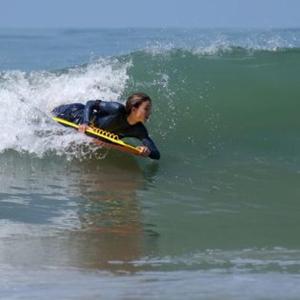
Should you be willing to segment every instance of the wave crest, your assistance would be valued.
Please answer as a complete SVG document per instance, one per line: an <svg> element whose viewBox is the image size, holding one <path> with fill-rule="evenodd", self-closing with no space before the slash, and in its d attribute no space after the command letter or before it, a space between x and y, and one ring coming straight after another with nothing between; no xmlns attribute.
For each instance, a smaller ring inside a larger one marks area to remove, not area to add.
<svg viewBox="0 0 300 300"><path fill-rule="evenodd" d="M2 122L0 153L11 149L22 153L23 151L34 154L40 157L50 151L54 151L59 154L68 152L71 156L79 152L84 153L84 151L75 146L87 142L86 137L79 135L52 122L50 113L53 108L58 105L73 102L84 102L88 99L98 99L115 100L119 98L123 91L128 78L127 69L130 63L121 63L115 59L101 59L96 62L85 66L80 66L55 72L46 72L44 71L27 73L19 71L9 71L0 73L0 113ZM73 142L74 146L70 146Z"/></svg>

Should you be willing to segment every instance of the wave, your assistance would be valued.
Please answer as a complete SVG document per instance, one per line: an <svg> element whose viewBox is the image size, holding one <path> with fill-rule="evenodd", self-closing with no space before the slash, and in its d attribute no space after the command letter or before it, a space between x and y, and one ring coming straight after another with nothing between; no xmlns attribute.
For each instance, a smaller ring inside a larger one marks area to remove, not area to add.
<svg viewBox="0 0 300 300"><path fill-rule="evenodd" d="M268 249L266 248L253 248L238 250L233 250L227 251L215 249L207 249L203 251L194 252L186 255L159 257L153 257L149 256L141 258L137 260L127 261L126 264L130 264L138 268L147 267L152 270L167 269L171 270L176 265L186 270L202 269L220 271L229 269L237 271L265 272L284 271L288 271L289 268L292 271L298 270L300 266L298 262L299 255L299 251L277 247ZM125 263L122 261L110 261L109 263L113 265L121 265Z"/></svg>
<svg viewBox="0 0 300 300"><path fill-rule="evenodd" d="M176 148L176 152L186 152L190 147L194 153L222 151L238 151L242 149L251 152L296 155L299 148L299 125L297 114L299 109L297 75L300 69L299 58L300 53L299 49L288 49L274 52L262 50L256 50L249 53L248 49L235 48L215 55L199 55L193 51L189 51L180 49L168 51L161 55L155 55L142 51L131 54L133 68L129 69L129 76L133 80L129 86L129 90L140 88L151 94L158 102L159 107L153 117L155 125L152 129L157 135Z"/></svg>
<svg viewBox="0 0 300 300"><path fill-rule="evenodd" d="M129 76L126 74L127 64L120 64L116 59L100 59L96 63L53 72L45 72L47 71L25 73L20 71L9 71L0 73L0 111L2 127L0 136L1 140L0 151L13 150L31 153L41 157L49 152L53 151L58 154L67 153L71 155L85 155L85 149L78 146L88 143L89 139L72 131L64 129L51 121L51 111L54 107L64 103L79 102L83 102L89 99L93 99L104 98L110 100L118 98Z"/></svg>
<svg viewBox="0 0 300 300"><path fill-rule="evenodd" d="M50 119L50 110L63 103L84 102L89 99L121 100L134 91L142 91L148 93L154 100L153 112L149 128L152 136L164 151L178 156L184 151L194 155L237 150L260 153L273 153L279 155L297 155L300 143L298 133L300 128L298 120L299 102L298 75L300 68L299 60L300 48L286 48L275 51L233 47L229 48L221 46L216 52L180 49L170 49L158 52L147 49L112 58L100 58L88 64L51 72L47 71L38 71L26 73L21 71L8 71L0 73L0 112L2 124L0 153L11 149L21 152L29 152L41 157L53 150L56 154L69 153L71 157L84 155L97 150L84 150L89 140L83 136L54 124Z"/></svg>
<svg viewBox="0 0 300 300"><path fill-rule="evenodd" d="M152 37L147 44L147 51L154 53L160 53L174 49L181 49L194 52L198 54L211 55L226 51L230 51L233 49L244 49L247 51L259 50L270 51L280 51L283 49L295 49L300 48L300 29L272 29L268 30L238 29L233 30L227 29L206 29L201 30L197 29L175 29L173 30L161 30L157 35Z"/></svg>
<svg viewBox="0 0 300 300"><path fill-rule="evenodd" d="M149 54L156 55L161 55L165 54L167 55L173 52L188 52L200 56L213 56L236 55L241 55L250 56L255 55L259 53L290 52L300 52L300 47L288 46L280 46L275 44L267 46L249 45L245 47L229 43L217 42L208 46L186 47L179 48L171 44L160 44L149 46L144 49L139 50L142 52L145 52Z"/></svg>

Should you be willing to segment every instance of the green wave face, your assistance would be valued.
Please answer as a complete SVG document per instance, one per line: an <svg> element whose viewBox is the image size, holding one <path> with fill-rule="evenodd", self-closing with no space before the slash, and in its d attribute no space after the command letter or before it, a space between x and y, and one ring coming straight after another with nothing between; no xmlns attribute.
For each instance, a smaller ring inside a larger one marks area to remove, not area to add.
<svg viewBox="0 0 300 300"><path fill-rule="evenodd" d="M150 127L152 133L166 149L173 151L186 151L195 154L200 152L204 153L241 151L262 153L269 155L273 153L279 155L299 155L299 133L300 125L299 118L300 78L300 49L284 49L277 51L247 50L238 48L234 48L227 51L220 51L211 55L200 54L191 51L173 50L162 53L151 53L144 51L133 53L125 58L132 61L131 66L128 71L129 79L124 95L136 90L148 93L153 97L153 113Z"/></svg>

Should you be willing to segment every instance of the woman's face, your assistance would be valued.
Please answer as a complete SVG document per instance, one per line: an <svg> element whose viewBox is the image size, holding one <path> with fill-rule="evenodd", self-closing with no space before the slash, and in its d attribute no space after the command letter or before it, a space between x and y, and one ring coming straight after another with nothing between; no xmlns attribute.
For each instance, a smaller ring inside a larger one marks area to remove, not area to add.
<svg viewBox="0 0 300 300"><path fill-rule="evenodd" d="M134 107L131 112L137 122L140 122L145 123L148 119L150 117L151 111L151 105L150 101L145 101L140 104L139 107L136 108Z"/></svg>

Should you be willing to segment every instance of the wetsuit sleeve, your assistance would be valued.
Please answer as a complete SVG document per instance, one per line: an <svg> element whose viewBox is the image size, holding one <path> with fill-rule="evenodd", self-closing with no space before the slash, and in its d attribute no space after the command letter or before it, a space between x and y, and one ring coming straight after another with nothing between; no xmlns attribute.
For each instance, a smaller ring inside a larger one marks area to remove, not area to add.
<svg viewBox="0 0 300 300"><path fill-rule="evenodd" d="M87 102L84 109L83 116L83 124L89 124L92 111L97 110L95 111L99 111L100 109L100 103L103 101L99 100L89 100L91 101L87 101Z"/></svg>
<svg viewBox="0 0 300 300"><path fill-rule="evenodd" d="M142 141L143 145L148 147L150 151L150 153L149 158L157 160L161 159L160 158L160 153L152 139L148 136L142 139Z"/></svg>
<svg viewBox="0 0 300 300"><path fill-rule="evenodd" d="M160 158L160 153L156 146L154 142L149 136L148 132L145 126L141 123L139 123L139 124L135 126L135 133L131 136L134 136L140 140L143 144L145 146L149 148L150 152L149 158L159 160Z"/></svg>
<svg viewBox="0 0 300 300"><path fill-rule="evenodd" d="M119 113L124 111L125 110L124 105L121 104L121 103L109 101L93 100L91 100L86 103L83 115L83 121L84 125L89 123L92 112L95 111L96 113L100 113L103 115L111 115Z"/></svg>

